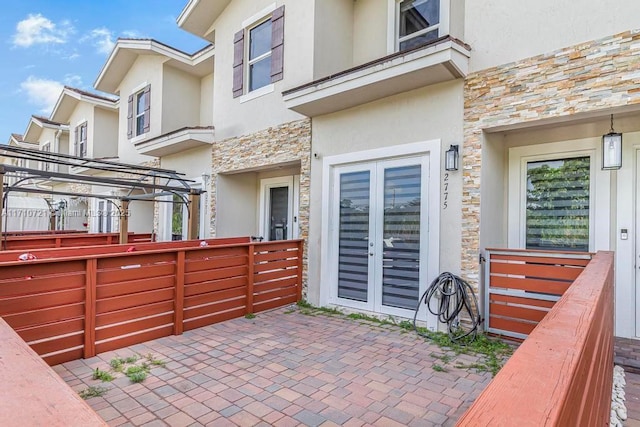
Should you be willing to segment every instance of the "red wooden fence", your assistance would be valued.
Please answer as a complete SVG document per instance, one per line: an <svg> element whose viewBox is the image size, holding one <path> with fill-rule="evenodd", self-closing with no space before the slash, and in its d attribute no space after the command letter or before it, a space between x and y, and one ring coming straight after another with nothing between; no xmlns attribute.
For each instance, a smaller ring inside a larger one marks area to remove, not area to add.
<svg viewBox="0 0 640 427"><path fill-rule="evenodd" d="M275 242L226 244L217 246L200 247L198 241L153 244L136 252L74 255L65 252L59 257L26 262L10 261L0 263L0 316L48 363L52 365L106 351L189 330L225 320L296 302L302 297L302 240Z"/></svg>
<svg viewBox="0 0 640 427"><path fill-rule="evenodd" d="M561 298L528 336L493 380L459 421L457 426L498 426L502 425L551 426L605 426L609 423L613 369L613 327L614 323L613 290L613 271L614 257L612 252L598 252Z"/></svg>
<svg viewBox="0 0 640 427"><path fill-rule="evenodd" d="M591 253L502 249L487 249L487 263L485 267L485 315L488 332L520 339L524 339L533 330L581 273L592 257Z"/></svg>
<svg viewBox="0 0 640 427"><path fill-rule="evenodd" d="M119 244L119 233L95 233L91 234L83 233L71 234L20 235L21 236L1 236L1 246L3 250L23 250L41 248L55 248ZM128 236L129 243L144 242L153 242L153 234L147 233L129 233Z"/></svg>

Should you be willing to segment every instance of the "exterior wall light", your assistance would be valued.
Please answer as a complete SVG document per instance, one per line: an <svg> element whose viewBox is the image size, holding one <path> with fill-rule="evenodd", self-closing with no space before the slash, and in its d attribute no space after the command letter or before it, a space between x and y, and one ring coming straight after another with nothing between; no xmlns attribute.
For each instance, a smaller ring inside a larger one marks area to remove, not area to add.
<svg viewBox="0 0 640 427"><path fill-rule="evenodd" d="M457 171L459 167L459 145L450 145L450 149L445 152L445 169L448 171Z"/></svg>
<svg viewBox="0 0 640 427"><path fill-rule="evenodd" d="M611 116L611 128L609 133L602 136L602 170L613 170L620 169L622 165L622 134L614 132L613 123L613 113Z"/></svg>

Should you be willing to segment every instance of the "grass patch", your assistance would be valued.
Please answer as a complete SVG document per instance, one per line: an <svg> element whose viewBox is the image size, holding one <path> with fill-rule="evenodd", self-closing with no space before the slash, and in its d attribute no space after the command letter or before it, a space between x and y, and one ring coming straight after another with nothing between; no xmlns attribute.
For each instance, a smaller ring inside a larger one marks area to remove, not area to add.
<svg viewBox="0 0 640 427"><path fill-rule="evenodd" d="M92 376L94 380L100 380L103 382L109 382L113 380L114 379L113 375L106 371L101 370L97 367L93 372Z"/></svg>
<svg viewBox="0 0 640 427"><path fill-rule="evenodd" d="M256 315L252 313L248 313L243 316L247 319L252 319L256 318Z"/></svg>
<svg viewBox="0 0 640 427"><path fill-rule="evenodd" d="M104 387L100 386L91 386L83 390L78 393L81 398L85 400L89 399L93 397L98 397L102 396L107 393L108 389Z"/></svg>
<svg viewBox="0 0 640 427"><path fill-rule="evenodd" d="M142 382L146 379L148 370L149 370L148 365L146 367L143 365L139 366L131 366L126 370L125 375L134 383L138 383Z"/></svg>
<svg viewBox="0 0 640 427"><path fill-rule="evenodd" d="M437 372L448 372L448 370L442 366L438 364L434 363L432 366L432 369Z"/></svg>
<svg viewBox="0 0 640 427"><path fill-rule="evenodd" d="M331 315L329 316L336 315L343 315L344 313L338 309L334 308L326 307L316 307L303 300L297 302L298 310L301 314L314 316L320 314Z"/></svg>
<svg viewBox="0 0 640 427"><path fill-rule="evenodd" d="M112 358L109 363L112 369L116 372L122 372L123 370L123 366L125 362L124 359L120 358Z"/></svg>

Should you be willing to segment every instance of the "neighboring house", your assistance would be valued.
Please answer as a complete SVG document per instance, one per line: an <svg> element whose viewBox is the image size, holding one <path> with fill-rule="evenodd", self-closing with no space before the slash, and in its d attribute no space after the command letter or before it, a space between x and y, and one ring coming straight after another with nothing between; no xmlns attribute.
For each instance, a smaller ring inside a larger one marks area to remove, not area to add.
<svg viewBox="0 0 640 427"><path fill-rule="evenodd" d="M16 147L20 148L37 149L37 144L27 142L23 140L23 135L12 133L7 143L8 146ZM4 164L26 168L37 168L37 164L33 165L31 164L33 163L25 159L20 159L13 157L2 156L2 163ZM14 173L12 172L5 175L5 184L12 185L19 181L21 177L25 175L24 173ZM20 195L27 195L24 193Z"/></svg>
<svg viewBox="0 0 640 427"><path fill-rule="evenodd" d="M312 36L309 32L308 20L313 7L313 1L298 0L285 3L260 0L237 1L190 1L178 19L178 24L184 29L205 39L215 45L212 105L215 134L211 162L211 231L216 237L245 235L260 236L267 240L307 237L309 205L310 154L311 124L309 119L286 108L281 93L285 88L303 83L313 77L313 59Z"/></svg>
<svg viewBox="0 0 640 427"><path fill-rule="evenodd" d="M70 87L64 87L52 112L50 118L55 121L68 124L70 137L69 154L75 156L88 159L99 158L113 158L117 161L118 115L118 100ZM91 232L110 232L117 231L118 219L113 203L106 200L91 199L81 195L63 197L64 203L65 226L69 229L87 229ZM69 189L73 192L84 194L96 194L111 191L100 187L83 184L69 184ZM70 167L69 171L73 174L81 174L90 172L86 168L78 167ZM91 171L98 176L111 176L106 172Z"/></svg>
<svg viewBox="0 0 640 427"><path fill-rule="evenodd" d="M95 83L96 89L119 96L121 100L118 119L117 151L120 162L151 165L184 173L193 188L203 188L207 183L211 172L211 145L214 139L212 103L213 105L213 46L208 46L194 54L190 55L154 40L142 39L119 39ZM153 202L131 202L131 214L129 225L132 231L157 231L159 241L186 238L187 228L187 211L184 204L157 203L155 211ZM209 236L208 198L204 194L201 200L200 237ZM168 203L173 198L168 196L163 199Z"/></svg>
<svg viewBox="0 0 640 427"><path fill-rule="evenodd" d="M461 274L482 294L480 257L488 247L616 251L616 335L640 337L640 268L640 186L636 185L640 160L640 76L638 72L640 35L635 18L640 12L640 3L627 0L613 4L587 0L578 3L538 2L521 7L509 1L469 2L458 0L279 1L255 0L189 0L177 21L180 27L215 44L213 120L216 130L212 161L212 230L217 236L257 233L269 238L274 224L287 227L286 237L299 236L308 239L307 298L316 305L332 304L376 313L411 317L417 300L431 280L444 270ZM574 176L576 193L564 211L555 205L541 210L535 180L546 173L557 177L556 188ZM603 170L602 135L609 132L613 113L615 130L623 133L623 165L619 171ZM443 157L452 144L461 153L459 170L445 171ZM279 205L293 207L294 222L277 220Z"/></svg>

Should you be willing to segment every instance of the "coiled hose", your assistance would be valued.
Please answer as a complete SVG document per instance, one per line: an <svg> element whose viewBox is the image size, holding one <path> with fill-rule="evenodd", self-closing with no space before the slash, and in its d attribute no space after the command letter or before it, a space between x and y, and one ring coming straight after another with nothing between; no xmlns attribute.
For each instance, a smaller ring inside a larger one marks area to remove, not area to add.
<svg viewBox="0 0 640 427"><path fill-rule="evenodd" d="M477 297L469 284L461 278L449 272L445 272L435 278L419 300L415 312L413 322L414 328L420 336L429 337L417 328L416 322L421 303L426 305L429 312L438 317L438 321L448 325L448 333L451 340L456 341L469 337L471 341L475 340L482 319L479 313ZM463 327L460 321L460 315L464 310L471 321L471 325ZM439 299L437 311L432 308L430 303L433 298Z"/></svg>

